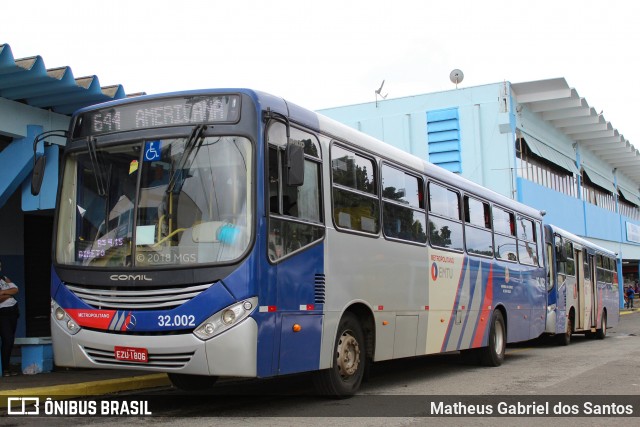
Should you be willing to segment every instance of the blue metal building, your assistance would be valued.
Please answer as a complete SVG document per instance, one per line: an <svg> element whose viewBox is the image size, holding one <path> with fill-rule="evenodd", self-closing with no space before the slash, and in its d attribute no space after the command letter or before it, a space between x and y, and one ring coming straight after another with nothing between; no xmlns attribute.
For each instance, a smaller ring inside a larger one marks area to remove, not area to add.
<svg viewBox="0 0 640 427"><path fill-rule="evenodd" d="M49 336L51 243L60 151L65 142L63 138L49 138L45 148L44 143L37 144L36 156L47 156L47 164L43 188L39 196L32 196L30 190L30 179L34 161L33 137L44 131L68 128L70 116L76 109L97 103L126 97L122 85L101 87L97 76L75 78L70 67L46 68L42 56L15 59L9 44L0 44L0 257L4 274L10 277L20 288L18 298L21 313L17 333L17 337L36 336Z"/></svg>
<svg viewBox="0 0 640 427"><path fill-rule="evenodd" d="M546 220L620 254L619 275L628 283L638 279L638 265L640 254L640 152L562 78L519 83L506 82L321 110L324 114L468 178L495 191L546 212Z"/></svg>

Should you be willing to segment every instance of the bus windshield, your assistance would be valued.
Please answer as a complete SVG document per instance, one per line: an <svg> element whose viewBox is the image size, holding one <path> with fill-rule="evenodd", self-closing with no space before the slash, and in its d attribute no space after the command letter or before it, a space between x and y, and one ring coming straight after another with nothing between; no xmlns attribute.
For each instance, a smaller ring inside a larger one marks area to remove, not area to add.
<svg viewBox="0 0 640 427"><path fill-rule="evenodd" d="M228 262L241 256L250 242L252 221L251 188L252 147L249 139L233 136L202 137L197 141L187 138L136 141L126 144L71 153L66 159L62 181L57 233L56 261L68 265L104 267L147 267L165 265L183 265Z"/></svg>

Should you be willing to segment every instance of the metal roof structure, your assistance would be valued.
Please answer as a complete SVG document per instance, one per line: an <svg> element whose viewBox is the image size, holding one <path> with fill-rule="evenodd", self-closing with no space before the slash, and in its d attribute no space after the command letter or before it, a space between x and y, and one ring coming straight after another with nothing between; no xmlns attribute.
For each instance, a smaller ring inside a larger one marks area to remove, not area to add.
<svg viewBox="0 0 640 427"><path fill-rule="evenodd" d="M564 78L557 78L545 80L511 84L516 100L519 104L524 104L531 111L538 114L543 120L549 122L557 129L576 143L593 152L600 158L634 181L640 188L640 152L615 128L583 98L578 95L577 91L569 86Z"/></svg>
<svg viewBox="0 0 640 427"><path fill-rule="evenodd" d="M10 46L6 44L0 44L0 97L19 102L35 107L50 110L60 114L70 115L77 109L94 104L123 98L127 96L122 85L116 85L101 87L97 75L75 78L69 66L46 69L43 59L40 55L26 58L14 59Z"/></svg>

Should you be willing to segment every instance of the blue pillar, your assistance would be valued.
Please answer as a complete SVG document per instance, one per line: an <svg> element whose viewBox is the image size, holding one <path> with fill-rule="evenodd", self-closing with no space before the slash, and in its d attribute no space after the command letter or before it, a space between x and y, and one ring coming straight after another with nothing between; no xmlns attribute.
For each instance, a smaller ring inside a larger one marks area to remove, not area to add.
<svg viewBox="0 0 640 427"><path fill-rule="evenodd" d="M622 272L622 254L620 253L618 254L617 271L618 276L619 294L619 308L624 308L624 278Z"/></svg>

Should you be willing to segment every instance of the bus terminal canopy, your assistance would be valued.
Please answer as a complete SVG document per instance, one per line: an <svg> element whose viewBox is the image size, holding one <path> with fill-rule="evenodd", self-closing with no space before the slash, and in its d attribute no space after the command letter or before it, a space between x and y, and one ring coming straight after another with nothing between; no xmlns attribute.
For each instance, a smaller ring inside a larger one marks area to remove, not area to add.
<svg viewBox="0 0 640 427"><path fill-rule="evenodd" d="M60 114L69 115L80 108L99 103L126 97L123 86L117 85L101 87L97 75L75 78L69 66L46 69L43 58L39 56L18 59L14 59L10 46L6 44L0 44L0 97L19 102L36 107L50 110Z"/></svg>
<svg viewBox="0 0 640 427"><path fill-rule="evenodd" d="M32 168L34 154L32 144L35 135L43 131L55 129L67 129L69 116L78 109L95 104L119 99L127 97L122 84L101 87L97 75L75 78L69 66L47 69L41 56L37 56L15 59L9 44L0 44L0 169L4 175L0 183L0 208L4 205L7 201L29 176ZM39 144L37 155L45 155L48 159L47 172L51 186L45 193L55 194L57 170L58 147L48 147L43 151L43 147ZM23 190L23 210L27 211L52 208L55 203L55 196L35 198ZM64 139L54 138L50 142L64 146Z"/></svg>

